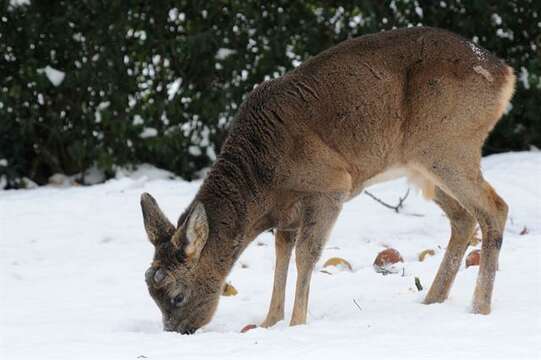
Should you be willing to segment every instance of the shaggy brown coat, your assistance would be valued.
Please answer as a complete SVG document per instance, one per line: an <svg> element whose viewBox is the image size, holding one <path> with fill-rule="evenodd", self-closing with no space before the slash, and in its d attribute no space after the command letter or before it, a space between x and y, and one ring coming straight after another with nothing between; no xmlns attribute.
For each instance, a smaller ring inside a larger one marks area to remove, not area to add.
<svg viewBox="0 0 541 360"><path fill-rule="evenodd" d="M176 228L165 218L150 195L144 193L142 200L146 229L156 247L155 260L146 275L150 291L163 312L165 329L191 333L211 319L226 277L243 250L260 233L271 228L276 228L276 263L274 289L268 314L262 326L271 326L284 317L285 286L290 255L295 244L298 275L291 325L305 323L311 273L343 204L371 184L404 174L420 187L427 198L433 198L450 218L452 233L448 248L425 303L442 302L447 296L477 221L483 230L482 258L473 303L473 312L489 314L495 273L508 207L483 178L480 171L481 146L509 103L514 89L515 77L511 68L494 56L471 42L444 30L419 27L378 33L345 41L319 54L280 78L262 83L252 92L241 107L220 155L192 203L180 218Z"/></svg>

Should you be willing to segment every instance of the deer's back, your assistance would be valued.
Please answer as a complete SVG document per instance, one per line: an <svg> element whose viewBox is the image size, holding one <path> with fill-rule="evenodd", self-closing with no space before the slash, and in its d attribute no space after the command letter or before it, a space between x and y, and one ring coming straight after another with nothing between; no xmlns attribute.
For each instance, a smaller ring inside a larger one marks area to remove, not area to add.
<svg viewBox="0 0 541 360"><path fill-rule="evenodd" d="M466 141L471 146L480 148L484 140L500 116L512 93L514 79L511 69L496 57L465 39L443 30L431 28L413 28L379 33L348 40L317 55L281 78L260 86L249 98L244 108L256 113L260 110L267 113L261 120L243 119L249 128L250 121L270 123L273 131L280 134L272 141L279 142L281 156L275 159L281 162L282 174L292 179L288 182L314 183L313 188L335 184L340 188L349 186L352 193L368 179L397 164L404 164L436 146L463 145Z"/></svg>

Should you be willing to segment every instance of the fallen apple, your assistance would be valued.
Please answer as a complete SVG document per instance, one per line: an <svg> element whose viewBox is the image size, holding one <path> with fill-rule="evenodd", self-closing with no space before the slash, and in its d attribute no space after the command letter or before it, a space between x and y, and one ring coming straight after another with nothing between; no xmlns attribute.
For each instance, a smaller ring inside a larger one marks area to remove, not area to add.
<svg viewBox="0 0 541 360"><path fill-rule="evenodd" d="M466 258L466 268L470 267L471 266L479 266L480 260L480 250L478 249L471 251Z"/></svg>
<svg viewBox="0 0 541 360"><path fill-rule="evenodd" d="M253 329L257 328L257 325L253 324L249 324L245 326L241 329L240 333L245 333Z"/></svg>
<svg viewBox="0 0 541 360"><path fill-rule="evenodd" d="M226 283L223 290L222 295L223 296L234 296L238 294L238 292L234 286L229 283Z"/></svg>
<svg viewBox="0 0 541 360"><path fill-rule="evenodd" d="M393 265L400 262L403 262L403 259L400 254L397 250L392 248L388 248L388 249L381 251L377 256L373 264L375 271L379 273L386 274L395 273L399 272L399 269L394 267Z"/></svg>
<svg viewBox="0 0 541 360"><path fill-rule="evenodd" d="M432 249L425 249L427 250L423 250L418 256L418 260L421 262L424 261L427 256L433 256L435 255L435 251Z"/></svg>
<svg viewBox="0 0 541 360"><path fill-rule="evenodd" d="M323 266L324 268L331 267L336 267L340 269L346 269L350 271L352 271L352 267L350 263L344 259L338 257L334 257L329 259L325 262Z"/></svg>

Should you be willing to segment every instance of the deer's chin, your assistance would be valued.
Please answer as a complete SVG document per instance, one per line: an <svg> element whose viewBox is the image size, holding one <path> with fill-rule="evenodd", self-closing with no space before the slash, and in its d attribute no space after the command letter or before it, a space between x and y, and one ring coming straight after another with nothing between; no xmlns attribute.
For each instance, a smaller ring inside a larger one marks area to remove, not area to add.
<svg viewBox="0 0 541 360"><path fill-rule="evenodd" d="M184 335L189 335L193 334L204 325L207 323L203 323L192 320L194 319L186 319L186 318L179 321L163 321L163 331L174 332Z"/></svg>
<svg viewBox="0 0 541 360"><path fill-rule="evenodd" d="M191 326L186 324L183 324L183 321L179 322L168 321L164 321L163 324L163 330L169 332L175 332L184 335L189 335L195 333L198 329L198 327Z"/></svg>
<svg viewBox="0 0 541 360"><path fill-rule="evenodd" d="M185 335L191 335L195 333L198 329L194 327L170 327L166 325L164 325L164 331L173 332L180 333L178 334Z"/></svg>

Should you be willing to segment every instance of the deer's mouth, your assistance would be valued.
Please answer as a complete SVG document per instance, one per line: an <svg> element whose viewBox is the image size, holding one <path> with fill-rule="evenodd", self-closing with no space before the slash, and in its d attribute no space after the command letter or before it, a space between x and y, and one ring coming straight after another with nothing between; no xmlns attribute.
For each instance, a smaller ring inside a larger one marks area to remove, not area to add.
<svg viewBox="0 0 541 360"><path fill-rule="evenodd" d="M182 331L179 332L184 335L184 334L189 335L193 334L198 330L195 328L187 328Z"/></svg>
<svg viewBox="0 0 541 360"><path fill-rule="evenodd" d="M181 334L184 335L189 335L194 334L197 330L197 328L193 327L173 326L170 324L165 323L167 324L164 324L164 331L172 332L176 332Z"/></svg>
<svg viewBox="0 0 541 360"><path fill-rule="evenodd" d="M167 328L164 330L168 331L180 333L182 335L190 335L194 334L197 330L196 328L185 328L167 329Z"/></svg>

